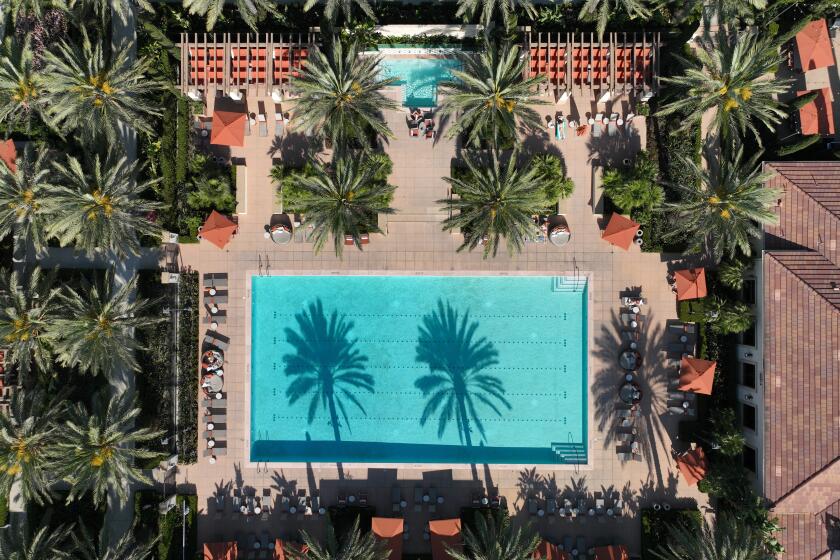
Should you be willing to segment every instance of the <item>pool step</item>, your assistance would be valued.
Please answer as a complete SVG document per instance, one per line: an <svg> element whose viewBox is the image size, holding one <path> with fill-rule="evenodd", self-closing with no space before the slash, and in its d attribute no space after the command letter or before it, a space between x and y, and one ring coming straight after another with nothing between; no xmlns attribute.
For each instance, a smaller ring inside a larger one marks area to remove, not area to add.
<svg viewBox="0 0 840 560"><path fill-rule="evenodd" d="M565 464L582 464L587 462L587 449L582 443L560 442L552 442L551 447L552 451L556 454L559 460L558 463Z"/></svg>
<svg viewBox="0 0 840 560"><path fill-rule="evenodd" d="M584 290L587 284L587 279L583 277L574 278L562 276L554 277L553 286L553 292L580 292Z"/></svg>

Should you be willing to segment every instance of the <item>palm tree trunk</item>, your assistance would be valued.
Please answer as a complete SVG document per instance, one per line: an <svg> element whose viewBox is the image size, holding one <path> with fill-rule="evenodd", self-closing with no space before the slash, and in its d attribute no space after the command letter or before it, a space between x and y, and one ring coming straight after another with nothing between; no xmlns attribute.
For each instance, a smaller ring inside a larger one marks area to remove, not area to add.
<svg viewBox="0 0 840 560"><path fill-rule="evenodd" d="M340 442L341 440L339 422L334 398L335 399L334 395L330 395L328 399L330 416L334 434L335 441Z"/></svg>

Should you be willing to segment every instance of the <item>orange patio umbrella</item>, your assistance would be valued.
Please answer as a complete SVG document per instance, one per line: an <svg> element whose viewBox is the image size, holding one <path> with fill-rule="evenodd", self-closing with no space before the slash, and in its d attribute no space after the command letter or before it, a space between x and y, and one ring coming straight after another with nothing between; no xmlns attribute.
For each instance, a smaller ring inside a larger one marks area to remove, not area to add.
<svg viewBox="0 0 840 560"><path fill-rule="evenodd" d="M385 541L390 550L390 560L401 560L402 556L402 552L404 521L402 518L391 518L373 517L371 521L372 530L377 539Z"/></svg>
<svg viewBox="0 0 840 560"><path fill-rule="evenodd" d="M802 107L799 111L800 131L802 135L806 135L819 134L824 136L829 135L833 135L835 131L833 112L833 97L830 88L823 88L819 90L816 98ZM798 92L798 98L811 92L805 91L803 92Z"/></svg>
<svg viewBox="0 0 840 560"><path fill-rule="evenodd" d="M244 112L214 111L212 121L210 144L230 146L244 146L245 119L248 118Z"/></svg>
<svg viewBox="0 0 840 560"><path fill-rule="evenodd" d="M711 396L716 366L716 362L690 357L683 357L680 366L680 373L678 390L692 392Z"/></svg>
<svg viewBox="0 0 840 560"><path fill-rule="evenodd" d="M453 519L437 520L429 521L429 526L433 560L451 560L451 557L447 551L447 546L452 549L458 551L462 550L461 527L460 519L455 518Z"/></svg>
<svg viewBox="0 0 840 560"><path fill-rule="evenodd" d="M12 172L16 172L16 162L17 154L14 142L10 139L0 142L0 159Z"/></svg>
<svg viewBox="0 0 840 560"><path fill-rule="evenodd" d="M678 456L676 461L678 468L685 478L689 486L694 485L705 477L709 467L708 460L702 448L698 446Z"/></svg>
<svg viewBox="0 0 840 560"><path fill-rule="evenodd" d="M807 71L823 67L831 66L835 65L831 42L828 31L826 21L823 19L809 22L796 36L795 40L797 49L803 70Z"/></svg>
<svg viewBox="0 0 840 560"><path fill-rule="evenodd" d="M203 560L236 560L238 557L237 542L218 542L216 543L205 543L203 550Z"/></svg>
<svg viewBox="0 0 840 560"><path fill-rule="evenodd" d="M702 298L707 295L705 269L701 267L692 269L678 270L674 272L676 281L677 299L682 300Z"/></svg>
<svg viewBox="0 0 840 560"><path fill-rule="evenodd" d="M533 554L533 558L536 560L572 560L570 553L565 551L560 550L558 546L543 539Z"/></svg>
<svg viewBox="0 0 840 560"><path fill-rule="evenodd" d="M596 547L594 550L594 556L595 560L629 560L629 555L624 545L612 545L610 546Z"/></svg>
<svg viewBox="0 0 840 560"><path fill-rule="evenodd" d="M225 216L213 210L201 228L199 238L205 239L220 248L224 248L236 231L238 225Z"/></svg>
<svg viewBox="0 0 840 560"><path fill-rule="evenodd" d="M639 224L628 218L617 213L613 213L601 237L610 243L623 249L628 250L639 228Z"/></svg>

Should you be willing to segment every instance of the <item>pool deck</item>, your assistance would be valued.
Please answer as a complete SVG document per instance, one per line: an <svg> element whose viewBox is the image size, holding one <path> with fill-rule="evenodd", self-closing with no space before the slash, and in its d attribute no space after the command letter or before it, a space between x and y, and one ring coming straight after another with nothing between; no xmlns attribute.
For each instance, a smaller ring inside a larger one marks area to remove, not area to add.
<svg viewBox="0 0 840 560"><path fill-rule="evenodd" d="M404 548L406 553L429 553L429 543L422 538L422 528L429 519L457 516L461 508L470 504L473 491L497 487L514 515L527 518L524 499L530 495L620 493L626 504L623 520L586 519L573 522L545 517L535 521L540 533L558 540L565 536L584 536L589 546L605 543L624 543L637 555L640 547L639 508L658 503L707 505L706 497L681 479L670 451L677 432L677 418L666 414L665 354L667 323L676 319L675 299L666 281L667 270L681 257L641 252L635 245L625 252L601 240L599 220L590 209L592 159L620 159L645 146L644 120L636 118L636 134L596 139L589 135L556 141L543 132L529 136L524 143L530 154L548 150L562 155L577 189L562 205L572 232L572 241L562 248L547 244L528 244L521 254L510 257L503 249L497 258L484 260L479 253L456 253L461 237L440 231L442 213L436 201L446 197L449 188L443 178L458 150L453 142L440 135L435 142L408 137L404 111L390 111L385 114L394 134L386 149L395 163L391 182L398 186L392 205L399 211L387 221L386 235L373 235L363 252L348 246L341 261L328 248L314 256L311 243L296 242L280 247L262 236L271 213L280 210L268 176L273 157L288 161L298 160L306 141L291 130L277 143L269 115L269 137L246 136L246 146L222 154L245 159L246 167L238 169L239 233L223 251L206 242L181 246L180 263L203 273L225 273L229 276L227 318L218 331L231 339L225 370L228 417L228 453L212 466L202 457L196 465L178 467L177 484L198 493L200 512L198 534L200 542L234 539L235 534L267 531L273 536L290 537L302 528L321 535L323 521L272 514L267 521L248 519L227 512L218 519L213 514L213 494L221 489L231 496L232 488L254 488L259 496L264 488L319 492L323 505L336 505L339 493L364 493L380 515L391 515L391 487L397 483L409 505L404 515L411 535ZM398 466L295 465L281 468L249 464L247 457L249 327L248 274L320 273L325 274L426 274L458 272L464 274L586 274L592 276L590 300L589 415L590 464L579 467L515 467L480 465L410 467ZM612 429L621 376L617 363L619 296L632 288L640 288L647 301L640 348L645 358L639 381L645 394L639 423L643 461L622 463L616 457ZM433 515L424 507L415 512L412 502L415 486L434 487L446 500ZM271 99L248 99L249 110L256 111L258 100L272 106ZM557 108L551 105L536 108L546 116ZM589 111L585 104L572 110Z"/></svg>

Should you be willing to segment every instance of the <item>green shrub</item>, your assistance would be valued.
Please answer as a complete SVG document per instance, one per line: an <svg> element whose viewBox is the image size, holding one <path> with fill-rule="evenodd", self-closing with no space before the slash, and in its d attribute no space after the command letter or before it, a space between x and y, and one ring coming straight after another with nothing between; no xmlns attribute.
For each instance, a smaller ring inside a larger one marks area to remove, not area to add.
<svg viewBox="0 0 840 560"><path fill-rule="evenodd" d="M197 462L198 430L197 426L198 410L199 349L198 345L199 291L199 278L196 272L182 271L178 287L180 311L179 316L178 343L178 401L179 405L178 424L178 447L179 463L189 464Z"/></svg>
<svg viewBox="0 0 840 560"><path fill-rule="evenodd" d="M641 116L645 116L646 117L650 115L650 105L647 103L639 103L636 107L637 114Z"/></svg>
<svg viewBox="0 0 840 560"><path fill-rule="evenodd" d="M805 149L820 141L822 137L818 134L812 134L814 135L803 136L802 139L794 143L782 146L778 148L777 153L779 157L787 156Z"/></svg>
<svg viewBox="0 0 840 560"><path fill-rule="evenodd" d="M741 260L735 260L721 265L718 271L718 276L723 285L733 290L738 291L742 290L747 269L747 263Z"/></svg>
<svg viewBox="0 0 840 560"><path fill-rule="evenodd" d="M189 100L183 96L179 96L177 103L176 152L175 157L175 178L178 183L182 183L186 180L187 176L190 142L189 132L190 126L190 116Z"/></svg>
<svg viewBox="0 0 840 560"><path fill-rule="evenodd" d="M700 299L684 300L679 301L678 306L678 318L683 322L701 323L705 321L707 317L706 312L706 302L704 297Z"/></svg>
<svg viewBox="0 0 840 560"><path fill-rule="evenodd" d="M806 94L796 98L791 102L789 103L790 111L797 111L815 100L819 96L820 92L818 91L813 91Z"/></svg>
<svg viewBox="0 0 840 560"><path fill-rule="evenodd" d="M653 552L666 541L669 535L671 526L679 524L686 528L699 530L702 525L702 514L696 509L688 509L678 510L674 509L667 511L662 510L642 509L641 514L642 527L641 550L641 560L655 559Z"/></svg>
<svg viewBox="0 0 840 560"><path fill-rule="evenodd" d="M642 151L636 157L630 169L607 169L603 176L603 184L604 192L621 211L628 213L636 209L648 214L655 208L659 207L664 200L664 192L661 186L657 183L658 169L657 163L651 158L647 152Z"/></svg>
<svg viewBox="0 0 840 560"><path fill-rule="evenodd" d="M709 418L711 428L709 438L712 445L718 452L727 457L737 457L742 453L745 439L738 423L734 409L727 407L717 409L713 415Z"/></svg>
<svg viewBox="0 0 840 560"><path fill-rule="evenodd" d="M718 297L714 297L707 312L709 323L714 331L721 334L734 334L741 333L747 330L752 326L754 319L750 307L744 303L739 301L731 301Z"/></svg>
<svg viewBox="0 0 840 560"><path fill-rule="evenodd" d="M236 199L231 191L231 187L226 177L223 175L218 177L209 177L195 185L194 189L187 195L187 205L194 210L207 211L214 209L222 213L230 214L236 211Z"/></svg>
<svg viewBox="0 0 840 560"><path fill-rule="evenodd" d="M558 156L551 154L538 154L532 158L530 164L531 168L535 169L538 179L542 182L545 200L544 207L552 211L556 207L558 200L568 198L572 193L574 189L574 184L572 180L566 176L566 171L562 161Z"/></svg>
<svg viewBox="0 0 840 560"><path fill-rule="evenodd" d="M9 495L5 492L0 494L0 526L4 526L8 523L9 505Z"/></svg>

